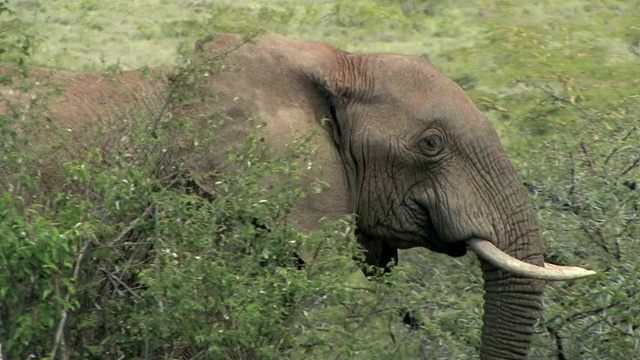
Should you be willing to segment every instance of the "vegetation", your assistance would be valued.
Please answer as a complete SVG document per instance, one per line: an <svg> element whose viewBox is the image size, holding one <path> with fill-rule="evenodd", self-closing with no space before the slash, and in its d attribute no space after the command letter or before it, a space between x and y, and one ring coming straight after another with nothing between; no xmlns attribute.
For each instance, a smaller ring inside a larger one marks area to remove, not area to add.
<svg viewBox="0 0 640 360"><path fill-rule="evenodd" d="M266 150L251 136L234 157L242 171L242 177L220 177L220 193L207 193L179 169L180 154L159 155L175 128L161 128L156 135L146 131L155 114L136 113L138 126L128 129L129 145L139 156L131 157L122 149L91 149L85 158L64 162L65 179L61 191L34 200L19 196L33 190L36 175L28 165L39 159L22 151L25 134L8 131L12 121L39 120L36 112L3 111L0 117L0 190L0 343L7 358L133 358L148 359L379 358L472 359L478 351L481 320L481 276L475 257L452 259L420 249L402 251L398 270L375 281L365 281L352 258L359 256L346 218L314 234L300 234L287 223L287 214L303 192L290 190L315 149L301 137L299 149L272 162L261 162ZM494 123L536 206L545 241L545 255L551 262L583 265L600 273L592 279L550 284L530 357L536 359L632 359L640 349L636 340L640 335L640 129L640 77L637 70L640 59L640 9L634 2L609 0L560 2L373 0L285 1L223 1L189 0L167 1L19 0L0 3L0 63L10 65L28 87L30 65L88 71L109 71L167 64L183 66L183 56L197 38L219 31L251 31L259 28L299 37L325 40L352 51L387 51L424 56L457 81ZM399 309L412 309L424 321L421 330L411 330L397 320ZM289 180L268 189L260 185L273 173ZM298 270L297 254L304 254L306 268ZM180 131L190 131L190 122L176 123ZM214 132L202 135L202 141L216 141Z"/></svg>

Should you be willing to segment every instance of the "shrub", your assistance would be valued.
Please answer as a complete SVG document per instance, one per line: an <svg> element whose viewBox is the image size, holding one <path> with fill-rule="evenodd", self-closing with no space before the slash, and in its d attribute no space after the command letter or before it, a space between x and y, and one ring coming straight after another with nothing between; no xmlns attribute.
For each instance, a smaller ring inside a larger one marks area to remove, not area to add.
<svg viewBox="0 0 640 360"><path fill-rule="evenodd" d="M388 325L372 331L370 325L397 318L399 300L403 296L388 278L402 277L402 271L369 283L351 279L358 270L359 251L352 238L352 221L327 222L325 230L306 235L295 230L287 219L297 201L306 195L299 188L300 175L309 166L315 149L303 133L291 150L275 157L252 132L228 157L237 164L235 174L216 174L214 190L201 186L201 174L190 173L184 165L195 150L200 158L215 150L215 130L224 120L213 117L196 133L192 119L165 120L163 104L156 108L154 99L141 100L141 104L116 104L112 115L116 120L113 134L103 132L110 119L87 119L93 126L76 128L69 134L46 119L47 99L60 93L54 80L35 96L19 96L17 92L4 92L0 122L3 136L0 208L0 300L0 341L4 352L10 359L31 356L46 358L195 358L264 359L285 357L322 356L337 352L351 354L379 354L396 352L395 338L406 331L394 324L396 335L379 342L370 342L368 334L389 334ZM209 94L193 94L191 83L201 71L190 65L177 71L176 86L164 101L176 101ZM28 91L34 78L7 74L16 86ZM110 68L102 79L119 90L118 69ZM26 74L56 78L50 70L34 69ZM188 144L176 142L176 134L195 134ZM142 69L152 82L156 73ZM50 141L38 142L44 130Z"/></svg>
<svg viewBox="0 0 640 360"><path fill-rule="evenodd" d="M637 343L639 321L638 278L640 274L640 259L636 251L640 237L640 194L638 187L640 176L640 136L634 115L640 108L632 98L623 98L601 111L586 101L579 105L556 103L554 111L565 112L575 111L578 115L565 118L579 128L579 132L559 132L547 136L545 141L534 144L528 149L528 161L519 163L538 212L544 237L547 241L545 258L557 263L582 264L599 271L599 276L591 281L562 283L554 283L547 292L545 317L540 321L540 337L532 355L548 358L597 358L608 359L628 357L639 349Z"/></svg>

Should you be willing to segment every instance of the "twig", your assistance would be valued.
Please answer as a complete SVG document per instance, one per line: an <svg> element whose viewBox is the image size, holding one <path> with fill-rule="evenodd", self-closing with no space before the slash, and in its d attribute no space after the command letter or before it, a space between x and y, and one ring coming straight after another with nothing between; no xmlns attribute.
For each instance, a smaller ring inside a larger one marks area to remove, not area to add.
<svg viewBox="0 0 640 360"><path fill-rule="evenodd" d="M611 321L606 317L603 317L602 320L604 322L612 328L618 331L622 336L631 337L631 338L635 337L635 333L626 331L625 330L620 328L618 324Z"/></svg>
<svg viewBox="0 0 640 360"><path fill-rule="evenodd" d="M153 211L154 207L154 204L150 204L145 210L142 214L132 221L129 224L118 236L113 242L113 244L116 244L120 242L125 238L127 234L133 230L133 229L140 221L148 219L151 215Z"/></svg>
<svg viewBox="0 0 640 360"><path fill-rule="evenodd" d="M568 192L568 196L571 197L573 194L575 190L576 186L576 176L575 171L576 173L576 166L574 162L573 153L569 153L569 157L571 161L572 167L571 165L570 174L571 186Z"/></svg>
<svg viewBox="0 0 640 360"><path fill-rule="evenodd" d="M631 54L636 55L634 56L640 57L640 54L638 41L636 38L636 40L629 44L628 48Z"/></svg>
<svg viewBox="0 0 640 360"><path fill-rule="evenodd" d="M590 115L588 112L573 102L566 98L556 95L550 90L538 86L537 88L542 91L546 94L554 101L565 103L574 107L586 115Z"/></svg>
<svg viewBox="0 0 640 360"><path fill-rule="evenodd" d="M142 214L132 221L129 224L116 238L113 242L114 245L122 241L130 231L132 231L135 226L142 220L147 220L151 216L153 211L155 207L154 204L150 204L145 210ZM177 183L181 179L177 178L171 181L165 188L168 189Z"/></svg>
<svg viewBox="0 0 640 360"><path fill-rule="evenodd" d="M636 158L634 162L625 170L622 172L620 176L623 176L627 174L628 172L637 167L640 166L640 158Z"/></svg>
<svg viewBox="0 0 640 360"><path fill-rule="evenodd" d="M119 278L108 271L105 267L101 265L97 268L100 270L104 273L113 281L114 281L120 285L135 298L139 299L137 300L142 300L142 297L134 292L130 287Z"/></svg>
<svg viewBox="0 0 640 360"><path fill-rule="evenodd" d="M620 141L620 142L624 142L625 141L637 130L637 126L634 125ZM611 152L606 158L604 162L605 167L606 166L612 157L619 149L620 148L616 147Z"/></svg>
<svg viewBox="0 0 640 360"><path fill-rule="evenodd" d="M579 145L583 155L584 161L587 166L590 170L593 176L594 175L598 175L597 169L596 168L595 163L591 158L588 152L585 144L584 141L580 141Z"/></svg>
<svg viewBox="0 0 640 360"><path fill-rule="evenodd" d="M68 317L68 311L66 307L62 311L61 318L57 329L53 348L50 354L50 358L55 358L59 348L62 352L61 357L63 359L67 359L69 358L66 347L64 336L64 330ZM86 240L78 254L76 260L72 279L72 283L76 282L78 278L82 261L92 241ZM70 290L65 296L64 303L65 305L70 302L72 293Z"/></svg>
<svg viewBox="0 0 640 360"><path fill-rule="evenodd" d="M179 69L178 74L174 77L175 81L171 81L170 84L168 94L162 107L153 120L150 130L150 133L153 138L157 138L157 131L160 121L164 116L172 102L172 97L177 89L183 86L186 82L186 74L190 73L194 71L194 65L189 62L186 67ZM230 54L242 46L250 42L251 42L252 36L245 39L239 44L228 50L210 58L207 58L204 62L205 65L209 65L225 58ZM196 48L201 46L200 42L196 42Z"/></svg>
<svg viewBox="0 0 640 360"><path fill-rule="evenodd" d="M604 166L606 166L612 157L619 149L618 147L615 147L605 159L604 164Z"/></svg>
<svg viewBox="0 0 640 360"><path fill-rule="evenodd" d="M615 253L612 251L607 243L606 239L600 227L596 227L593 231L585 224L580 226L587 236L588 235L592 239L596 241L601 248L608 254L612 256L617 260L621 260L621 255L619 247L617 244Z"/></svg>
<svg viewBox="0 0 640 360"><path fill-rule="evenodd" d="M594 309L587 311L574 314L566 318L560 325L561 328L568 324L591 316L595 316L605 311L620 305L620 301L615 301L606 306Z"/></svg>
<svg viewBox="0 0 640 360"><path fill-rule="evenodd" d="M389 316L388 319L387 328L389 336L393 344L396 344L396 340L395 335L393 331L392 323L392 319L395 320L396 320L395 316Z"/></svg>
<svg viewBox="0 0 640 360"><path fill-rule="evenodd" d="M552 327L546 327L547 330L553 338L556 345L556 349L557 359L560 360L565 360L567 359L564 353L564 347L563 342L561 336L560 338L559 330L551 328Z"/></svg>

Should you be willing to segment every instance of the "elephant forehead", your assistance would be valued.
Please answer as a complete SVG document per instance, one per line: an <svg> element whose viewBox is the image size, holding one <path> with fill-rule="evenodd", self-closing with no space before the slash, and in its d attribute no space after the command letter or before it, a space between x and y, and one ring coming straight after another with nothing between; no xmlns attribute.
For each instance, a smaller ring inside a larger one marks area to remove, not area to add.
<svg viewBox="0 0 640 360"><path fill-rule="evenodd" d="M479 130L486 127L488 121L482 113L461 89L454 87L457 85L453 84L450 86L444 86L440 88L419 89L413 92L413 95L405 98L402 106L406 116L406 125L410 127L426 128L437 124L453 126L456 125L466 128L476 128Z"/></svg>
<svg viewBox="0 0 640 360"><path fill-rule="evenodd" d="M469 119L482 120L483 116L466 94L458 85L429 62L421 58L404 56L390 56L382 57L378 69L381 74L376 79L379 86L386 88L385 92L396 105L402 107L407 114L418 119L426 119L434 117L448 117L457 116Z"/></svg>
<svg viewBox="0 0 640 360"><path fill-rule="evenodd" d="M394 55L385 54L375 57L377 66L375 66L376 78L386 80L382 83L392 86L397 90L400 88L407 92L416 92L421 93L430 92L434 92L440 89L455 89L455 84L447 76L442 73L432 64L424 59L418 57L410 56Z"/></svg>
<svg viewBox="0 0 640 360"><path fill-rule="evenodd" d="M415 90L412 107L418 111L418 118L424 122L436 120L457 123L466 127L473 127L484 128L488 120L459 86L443 74L439 73L435 73L430 76L417 77L414 81L413 85Z"/></svg>

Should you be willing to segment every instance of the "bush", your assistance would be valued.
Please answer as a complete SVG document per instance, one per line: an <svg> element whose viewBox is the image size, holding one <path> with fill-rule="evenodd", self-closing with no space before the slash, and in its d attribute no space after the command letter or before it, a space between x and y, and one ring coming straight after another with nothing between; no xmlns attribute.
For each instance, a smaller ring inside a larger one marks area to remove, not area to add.
<svg viewBox="0 0 640 360"><path fill-rule="evenodd" d="M38 84L47 87L36 96L19 96L20 92L3 92L1 121L3 134L0 210L0 301L0 339L4 353L10 358L183 358L263 359L289 357L323 357L334 353L357 354L397 354L396 337L411 336L400 324L371 327L398 319L400 299L411 289L391 285L403 272L362 283L358 264L359 250L352 238L352 221L327 222L325 230L306 235L293 229L287 218L296 202L305 195L298 186L301 174L309 165L315 150L302 133L297 148L275 157L253 133L228 156L238 170L233 174L216 174L214 190L201 187L202 175L189 172L184 165L195 150L200 158L215 150L215 130L223 120L208 119L208 131L196 130L191 119L164 120L162 103L157 109L141 99L142 106L123 105L111 114L115 119L89 119L93 127L78 127L69 133L46 120L47 99L61 94L55 80ZM190 66L177 71L176 86L167 101L180 101L194 95L191 83L200 70ZM55 71L32 69L25 78L3 68L15 89L32 90L33 79L57 79ZM103 76L116 90L128 91L118 83L119 70L111 67ZM116 119L125 124L113 128L114 134L97 129ZM176 142L176 134L193 133L188 144ZM386 339L371 343L370 334ZM153 71L141 71L155 82Z"/></svg>
<svg viewBox="0 0 640 360"><path fill-rule="evenodd" d="M559 113L580 129L580 133L565 131L547 135L546 140L532 145L528 150L528 161L519 163L535 204L547 244L545 257L550 261L563 264L583 264L588 268L599 269L598 277L590 281L552 284L546 295L546 314L539 324L540 332L539 342L532 355L548 358L589 358L610 359L628 357L638 351L637 339L640 326L638 287L640 272L640 258L636 251L640 237L640 193L638 187L640 179L640 135L634 115L640 108L632 98L624 98L603 110L593 107L588 100L579 105L569 103L540 104L545 107L555 107L552 112Z"/></svg>

